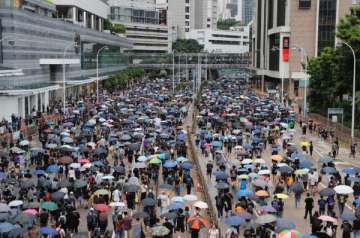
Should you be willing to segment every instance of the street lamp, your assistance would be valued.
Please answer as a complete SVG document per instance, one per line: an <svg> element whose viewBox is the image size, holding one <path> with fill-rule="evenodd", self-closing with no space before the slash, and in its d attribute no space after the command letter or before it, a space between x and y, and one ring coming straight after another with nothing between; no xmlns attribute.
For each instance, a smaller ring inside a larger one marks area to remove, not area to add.
<svg viewBox="0 0 360 238"><path fill-rule="evenodd" d="M307 74L308 66L308 59L307 61L308 56L306 50L302 47L298 47L296 46L291 49L293 50L297 50L301 52L301 57L302 59L305 58L305 78L304 95L304 104L303 113L303 117L306 118L307 112L307 93L308 73Z"/></svg>
<svg viewBox="0 0 360 238"><path fill-rule="evenodd" d="M175 92L175 50L173 50L172 53L172 91L174 95Z"/></svg>
<svg viewBox="0 0 360 238"><path fill-rule="evenodd" d="M355 119L355 115L356 91L356 55L354 50L351 45L345 42L342 42L342 44L346 45L351 51L353 55L353 84L352 101L352 112L351 129L351 137L353 140L354 136L354 129Z"/></svg>
<svg viewBox="0 0 360 238"><path fill-rule="evenodd" d="M179 54L178 57L178 83L180 83L181 77L181 54Z"/></svg>
<svg viewBox="0 0 360 238"><path fill-rule="evenodd" d="M107 49L109 48L106 46L104 46L100 48L97 52L96 63L96 67L97 71L96 72L97 76L96 81L96 95L97 103L99 103L99 54L100 54L102 50Z"/></svg>

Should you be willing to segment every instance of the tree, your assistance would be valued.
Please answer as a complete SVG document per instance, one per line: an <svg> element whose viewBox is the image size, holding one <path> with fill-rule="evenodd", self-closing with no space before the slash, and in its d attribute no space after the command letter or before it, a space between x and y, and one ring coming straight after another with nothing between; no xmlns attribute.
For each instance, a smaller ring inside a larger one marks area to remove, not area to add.
<svg viewBox="0 0 360 238"><path fill-rule="evenodd" d="M107 80L104 81L104 87L110 91L112 91L116 89L122 89L127 87L131 79L132 79L145 75L145 70L142 68L138 67L136 68L128 68L124 70L121 71L115 75L110 76Z"/></svg>
<svg viewBox="0 0 360 238"><path fill-rule="evenodd" d="M221 30L228 30L231 28L229 27L240 26L243 24L239 21L234 20L236 19L220 19L222 20L218 20L217 24L217 28Z"/></svg>
<svg viewBox="0 0 360 238"><path fill-rule="evenodd" d="M122 34L126 32L126 27L122 24L113 24L113 30L115 33Z"/></svg>
<svg viewBox="0 0 360 238"><path fill-rule="evenodd" d="M203 50L204 46L199 44L197 40L193 39L179 39L175 42L174 42L172 47L173 49L174 50L179 53L199 53Z"/></svg>

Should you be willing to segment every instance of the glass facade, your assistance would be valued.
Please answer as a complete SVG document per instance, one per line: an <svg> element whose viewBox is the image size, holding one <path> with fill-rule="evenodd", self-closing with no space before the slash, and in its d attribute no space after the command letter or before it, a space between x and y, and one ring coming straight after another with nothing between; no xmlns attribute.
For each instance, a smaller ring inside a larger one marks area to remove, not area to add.
<svg viewBox="0 0 360 238"><path fill-rule="evenodd" d="M279 56L280 48L280 34L278 33L276 34L274 34L270 35L269 40L269 70L275 71L279 71L279 62L280 54Z"/></svg>
<svg viewBox="0 0 360 238"><path fill-rule="evenodd" d="M286 20L286 10L287 0L278 0L277 11L277 26L285 26Z"/></svg>
<svg viewBox="0 0 360 238"><path fill-rule="evenodd" d="M262 17L261 19L262 0L258 0L257 14L257 18L256 35L257 36L256 41L256 67L259 68L260 68L260 64L261 54L260 50L261 44L261 31L262 23L261 25Z"/></svg>
<svg viewBox="0 0 360 238"><path fill-rule="evenodd" d="M320 0L319 13L318 37L318 50L319 54L325 47L334 47L335 41L336 22L336 18L337 0Z"/></svg>
<svg viewBox="0 0 360 238"><path fill-rule="evenodd" d="M273 16L274 4L274 0L269 0L268 11L268 29L274 28L273 27Z"/></svg>
<svg viewBox="0 0 360 238"><path fill-rule="evenodd" d="M137 9L118 7L111 7L110 18L113 21L121 22L126 23L132 23L153 24L160 24L159 13L158 11L146 10L141 9Z"/></svg>
<svg viewBox="0 0 360 238"><path fill-rule="evenodd" d="M114 46L110 46L100 51L99 58L99 68L106 68L111 67L124 66L128 65L128 56L120 52L120 47ZM96 69L96 61L98 50L104 46L104 45L85 42L82 42L81 47L81 69L85 70L88 69Z"/></svg>

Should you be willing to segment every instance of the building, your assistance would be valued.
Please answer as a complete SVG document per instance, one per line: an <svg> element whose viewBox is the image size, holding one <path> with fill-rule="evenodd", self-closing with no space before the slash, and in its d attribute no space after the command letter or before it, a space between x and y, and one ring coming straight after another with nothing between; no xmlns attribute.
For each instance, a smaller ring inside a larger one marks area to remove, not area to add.
<svg viewBox="0 0 360 238"><path fill-rule="evenodd" d="M249 46L250 42L249 35L249 27L245 26L243 27L239 27L235 30L231 31L218 30L208 29L198 29L192 30L186 34L186 39L193 39L198 40L199 44L204 45L204 51L212 53L237 53L239 54L249 52Z"/></svg>
<svg viewBox="0 0 360 238"><path fill-rule="evenodd" d="M256 0L255 15L253 23L253 34L252 45L253 65L256 70L259 77L257 82L259 86L265 90L279 88L282 80L284 83L284 89L288 94L290 99L297 101L301 105L303 96L303 91L307 76L303 69L302 64L306 58L305 53L310 58L318 55L324 47L335 47L336 41L335 33L336 29L336 25L340 18L346 14L352 5L352 0ZM304 49L301 54L300 48Z"/></svg>
<svg viewBox="0 0 360 238"><path fill-rule="evenodd" d="M207 0L207 15L206 24L206 28L216 29L217 27L217 19L218 21L217 12L217 0Z"/></svg>
<svg viewBox="0 0 360 238"><path fill-rule="evenodd" d="M101 78L109 74L115 73L127 66L127 60L121 53L124 49L133 47L131 42L123 37L102 32L99 9L92 13L90 5L101 6L103 2L99 0L76 1L76 6L69 6L74 12L74 7L87 11L85 15L96 15L91 19L97 19L99 24L92 24L92 26L98 25L100 27L92 27L86 24L80 24L64 19L58 19L50 17L56 10L58 6L51 4L47 1L22 1L13 0L2 2L0 8L0 37L1 41L0 56L0 98L3 107L0 113L0 118L9 118L12 112L23 117L30 114L33 109L44 111L51 101L59 99L63 94L63 64L65 64L65 75L66 93L67 97L93 92L96 79L96 56L99 52L99 71ZM98 50L105 46L102 52ZM38 2L39 6L33 3ZM87 3L82 5L79 3Z"/></svg>
<svg viewBox="0 0 360 238"><path fill-rule="evenodd" d="M242 22L242 24L247 25L251 20L252 22L254 7L254 0L237 0L239 1L238 6L238 15L240 16L238 20Z"/></svg>
<svg viewBox="0 0 360 238"><path fill-rule="evenodd" d="M131 50L131 52L138 53L166 53L171 51L171 40L169 37L169 31L167 23L167 13L166 8L159 3L158 4L153 0L109 0L108 3L110 7L110 13L109 18L112 23L118 23L123 24L126 28L125 37L132 41L134 46Z"/></svg>

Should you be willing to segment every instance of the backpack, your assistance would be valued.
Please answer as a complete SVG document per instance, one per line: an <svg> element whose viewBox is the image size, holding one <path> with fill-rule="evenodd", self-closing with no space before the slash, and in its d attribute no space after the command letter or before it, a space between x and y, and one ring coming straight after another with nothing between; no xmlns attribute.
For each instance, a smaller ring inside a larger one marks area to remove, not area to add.
<svg viewBox="0 0 360 238"><path fill-rule="evenodd" d="M65 225L66 223L66 217L63 215L62 214L59 218L59 222L61 225Z"/></svg>
<svg viewBox="0 0 360 238"><path fill-rule="evenodd" d="M230 238L238 238L237 232L236 234L234 231L230 234Z"/></svg>
<svg viewBox="0 0 360 238"><path fill-rule="evenodd" d="M272 207L277 211L279 210L279 205L278 201L274 200L271 202Z"/></svg>
<svg viewBox="0 0 360 238"><path fill-rule="evenodd" d="M96 223L94 215L89 213L87 216L87 224L90 226L95 226L95 222Z"/></svg>

